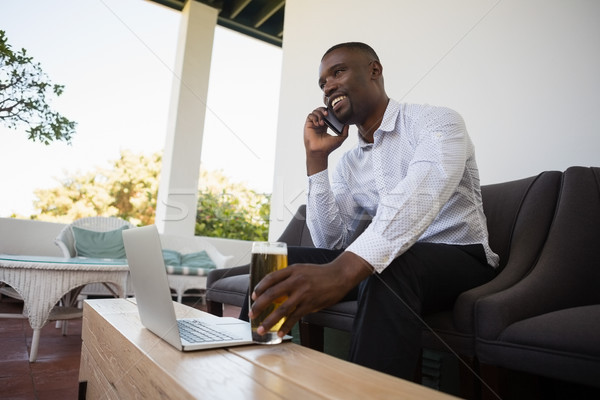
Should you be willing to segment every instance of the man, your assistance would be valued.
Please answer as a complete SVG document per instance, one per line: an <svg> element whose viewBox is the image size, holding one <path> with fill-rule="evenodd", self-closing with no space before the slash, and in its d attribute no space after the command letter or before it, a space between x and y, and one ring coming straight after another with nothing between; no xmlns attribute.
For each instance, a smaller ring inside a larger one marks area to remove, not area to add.
<svg viewBox="0 0 600 400"><path fill-rule="evenodd" d="M286 334L302 316L334 304L358 288L358 309L352 333L350 361L403 378L412 378L418 361L422 328L421 315L451 308L457 296L464 291L487 282L493 277L498 258L489 247L485 217L482 208L478 174L473 147L461 117L452 110L429 106L400 104L387 96L384 86L382 65L376 53L366 43L342 43L329 49L322 58L319 71L319 82L327 107L317 108L305 118L304 135L308 180L307 221L316 249L289 248L289 268L271 274L261 281L252 294L254 303L249 316L257 315L275 299L287 295L287 300L265 320L259 332L267 329L282 317L288 317L278 334ZM348 136L348 124L358 127L358 146L344 154L329 182L328 157ZM331 112L345 125L340 136L329 136L323 118ZM373 218L370 226L351 243L357 216L366 211Z"/></svg>

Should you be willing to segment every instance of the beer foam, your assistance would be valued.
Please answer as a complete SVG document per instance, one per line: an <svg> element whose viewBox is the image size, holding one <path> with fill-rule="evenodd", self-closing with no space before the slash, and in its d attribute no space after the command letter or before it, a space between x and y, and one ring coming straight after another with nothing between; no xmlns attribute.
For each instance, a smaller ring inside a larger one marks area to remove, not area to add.
<svg viewBox="0 0 600 400"><path fill-rule="evenodd" d="M252 254L268 254L283 255L287 255L287 247L283 247L273 246L273 243L265 242L263 243L253 243L252 250Z"/></svg>

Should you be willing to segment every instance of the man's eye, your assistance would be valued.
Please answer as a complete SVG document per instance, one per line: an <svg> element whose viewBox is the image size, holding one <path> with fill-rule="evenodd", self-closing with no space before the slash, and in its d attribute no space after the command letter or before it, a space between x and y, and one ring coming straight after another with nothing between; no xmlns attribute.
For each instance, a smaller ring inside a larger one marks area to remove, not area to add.
<svg viewBox="0 0 600 400"><path fill-rule="evenodd" d="M336 76L336 77L340 75L344 70L342 69L338 69L334 71L334 76Z"/></svg>

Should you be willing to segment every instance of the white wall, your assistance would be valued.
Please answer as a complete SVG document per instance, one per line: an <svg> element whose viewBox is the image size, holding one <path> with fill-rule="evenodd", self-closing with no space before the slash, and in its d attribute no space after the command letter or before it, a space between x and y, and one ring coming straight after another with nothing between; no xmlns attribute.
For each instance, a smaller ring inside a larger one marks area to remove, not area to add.
<svg viewBox="0 0 600 400"><path fill-rule="evenodd" d="M54 240L66 224L21 219L5 218L0 218L0 254L13 254L28 255L51 256L62 257L62 252L54 242Z"/></svg>
<svg viewBox="0 0 600 400"><path fill-rule="evenodd" d="M399 101L449 106L462 114L476 147L482 183L486 184L521 178L549 169L563 170L572 165L600 166L600 125L598 115L600 107L600 2L593 0L423 0L419 1L403 0L287 0L276 162L272 206L271 239L278 237L298 206L305 202L306 179L302 129L307 114L320 104L321 96L317 84L317 70L322 55L331 45L347 41L363 41L374 47L383 63L387 94ZM354 139L347 141L341 150L357 143Z"/></svg>
<svg viewBox="0 0 600 400"><path fill-rule="evenodd" d="M62 257L62 252L54 242L55 239L66 224L22 219L6 218L0 218L0 254L36 255L43 256L51 256ZM202 237L216 247L219 252L224 255L233 257L227 264L228 268L249 263L251 255L251 241L206 237Z"/></svg>

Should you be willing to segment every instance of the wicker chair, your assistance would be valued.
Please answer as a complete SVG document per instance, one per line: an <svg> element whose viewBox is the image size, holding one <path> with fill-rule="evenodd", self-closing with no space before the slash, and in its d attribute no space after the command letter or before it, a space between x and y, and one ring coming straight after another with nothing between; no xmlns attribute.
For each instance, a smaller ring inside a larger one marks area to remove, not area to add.
<svg viewBox="0 0 600 400"><path fill-rule="evenodd" d="M71 228L73 226L98 232L108 232L126 226L133 229L134 225L129 222L119 218L111 217L96 216L94 217L85 217L74 221L63 228L55 240L55 244L61 249L63 256L69 258L76 257L75 243L73 233ZM81 293L83 296L94 295L112 295L114 291L106 287L106 284L100 283L94 283L85 286ZM133 290L129 278L126 290L127 295L133 295Z"/></svg>
<svg viewBox="0 0 600 400"><path fill-rule="evenodd" d="M114 217L104 217L98 216L96 217L87 217L79 219L66 226L63 229L55 239L55 244L62 250L64 257L72 258L76 256L76 253L74 239L71 227L74 226L89 230L100 232L105 232L114 230L126 226L131 229L134 225L124 220Z"/></svg>

